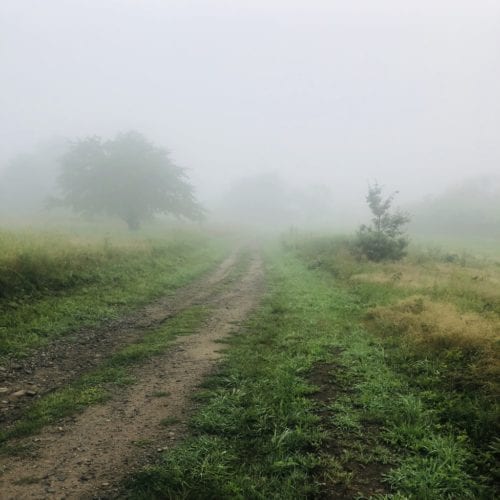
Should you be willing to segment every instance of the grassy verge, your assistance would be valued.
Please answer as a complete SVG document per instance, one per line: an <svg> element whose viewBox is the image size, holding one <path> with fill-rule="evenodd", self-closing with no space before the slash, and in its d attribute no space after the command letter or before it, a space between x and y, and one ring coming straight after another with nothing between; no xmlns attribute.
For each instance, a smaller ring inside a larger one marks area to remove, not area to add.
<svg viewBox="0 0 500 500"><path fill-rule="evenodd" d="M498 396L500 388L500 271L498 260L468 255L458 256L439 249L413 252L401 262L372 263L355 261L346 251L345 241L328 239L308 241L299 247L299 254L308 265L335 277L337 283L362 300L361 316L364 326L377 337L384 349L388 364L414 387L420 388L422 398L443 427L454 433L459 433L470 443L478 472L491 479L499 474L494 465L494 456L499 453L498 438L500 433Z"/></svg>
<svg viewBox="0 0 500 500"><path fill-rule="evenodd" d="M26 355L31 349L39 347L52 338L63 334L77 327L92 325L118 316L128 309L140 306L158 295L171 292L212 268L227 251L222 239L216 240L200 233L175 232L146 239L138 237L110 239L100 235L82 240L69 235L4 233L0 233L0 247L3 253L0 259L0 282L3 286L0 301L0 357Z"/></svg>
<svg viewBox="0 0 500 500"><path fill-rule="evenodd" d="M178 448L164 455L160 461L136 475L126 486L130 498L254 498L259 499L282 498L492 498L491 478L482 475L477 463L488 459L462 430L451 422L443 423L442 416L433 406L433 398L444 396L421 386L399 368L383 341L362 327L368 295L331 281L330 275L314 271L291 254L276 252L268 265L269 292L260 309L241 332L230 339L226 360L219 373L208 381L205 390L197 396L203 403L191 422L191 434Z"/></svg>

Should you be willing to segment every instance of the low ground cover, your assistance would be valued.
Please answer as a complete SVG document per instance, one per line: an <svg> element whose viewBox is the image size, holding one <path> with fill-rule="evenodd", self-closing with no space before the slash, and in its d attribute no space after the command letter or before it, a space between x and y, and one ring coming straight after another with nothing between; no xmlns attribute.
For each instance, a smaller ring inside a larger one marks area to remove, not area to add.
<svg viewBox="0 0 500 500"><path fill-rule="evenodd" d="M500 268L498 259L468 254L450 253L437 248L413 250L407 258L400 262L371 263L355 260L349 254L346 240L323 239L306 241L299 249L300 256L309 265L334 276L337 282L363 301L362 323L367 330L373 333L384 348L388 365L412 386L420 391L421 400L446 432L453 436L459 436L468 444L470 469L479 482L491 484L499 477L494 460L498 457L500 364Z"/></svg>

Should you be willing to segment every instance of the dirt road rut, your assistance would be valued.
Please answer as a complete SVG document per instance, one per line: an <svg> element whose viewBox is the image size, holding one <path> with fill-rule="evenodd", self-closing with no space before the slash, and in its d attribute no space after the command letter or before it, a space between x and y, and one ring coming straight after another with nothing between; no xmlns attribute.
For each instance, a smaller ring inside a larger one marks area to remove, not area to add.
<svg viewBox="0 0 500 500"><path fill-rule="evenodd" d="M132 313L94 328L84 328L69 335L56 339L27 358L20 360L12 360L4 365L0 371L0 386L7 390L2 399L6 401L0 405L0 425L4 428L17 419L22 412L36 399L68 383L82 374L100 365L105 358L123 347L140 339L147 331L156 327L190 306L207 301L228 278L241 256L240 249L236 249L219 265L215 271L176 291L175 294L162 297ZM16 392L28 389L35 397L15 397Z"/></svg>

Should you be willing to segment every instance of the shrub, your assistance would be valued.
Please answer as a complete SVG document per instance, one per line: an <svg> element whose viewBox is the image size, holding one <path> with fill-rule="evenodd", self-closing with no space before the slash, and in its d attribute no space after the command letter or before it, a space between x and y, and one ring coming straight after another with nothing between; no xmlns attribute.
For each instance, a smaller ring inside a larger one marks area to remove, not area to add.
<svg viewBox="0 0 500 500"><path fill-rule="evenodd" d="M373 215L372 221L370 225L362 225L359 230L353 244L353 253L359 256L363 256L373 261L392 260L398 260L406 255L406 248L409 242L407 238L404 234L403 228L410 220L409 214L397 210L391 213L391 207L396 193L391 194L390 196L384 199L382 195L383 188L376 183L372 186L369 186L368 194L366 200Z"/></svg>

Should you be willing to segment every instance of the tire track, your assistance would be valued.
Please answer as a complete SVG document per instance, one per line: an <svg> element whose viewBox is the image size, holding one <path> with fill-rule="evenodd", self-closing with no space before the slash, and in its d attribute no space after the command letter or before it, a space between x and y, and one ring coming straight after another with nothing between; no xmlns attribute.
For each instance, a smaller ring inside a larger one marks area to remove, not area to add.
<svg viewBox="0 0 500 500"><path fill-rule="evenodd" d="M218 292L218 287L228 278L239 259L240 249L236 249L210 274L174 292L175 295L163 297L116 321L94 328L86 328L65 337L58 338L45 347L39 350L25 360L11 362L5 371L0 371L0 386L6 393L0 395L0 421L4 428L17 419L33 400L30 394L38 398L67 384L84 373L100 365L104 359L125 346L138 340L149 330L154 329L171 317L197 303L202 303L209 297Z"/></svg>
<svg viewBox="0 0 500 500"><path fill-rule="evenodd" d="M0 461L0 466L5 470L0 477L0 488L4 499L83 498L108 498L116 495L118 483L131 472L152 458L150 453L170 449L183 436L194 390L213 369L221 354L219 341L230 334L257 304L263 288L263 271L260 256L255 252L246 273L231 288L212 298L205 296L204 302L214 311L199 330L190 336L177 339L167 353L153 358L137 369L135 375L140 379L136 384L116 394L107 404L89 408L81 414L66 428L48 427L37 437L39 449L36 458L22 457ZM179 422L167 429L159 424L165 417ZM152 397L156 391L168 394L166 398ZM147 444L148 451L138 448L138 443Z"/></svg>

